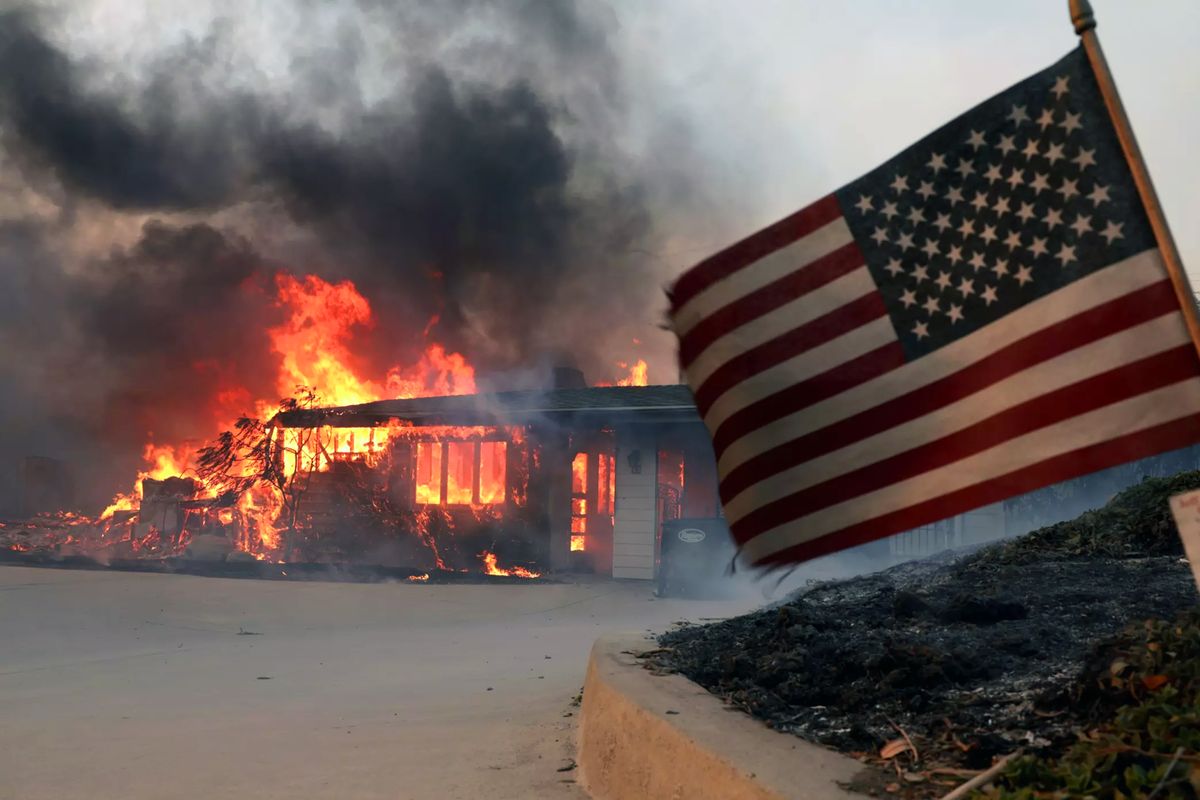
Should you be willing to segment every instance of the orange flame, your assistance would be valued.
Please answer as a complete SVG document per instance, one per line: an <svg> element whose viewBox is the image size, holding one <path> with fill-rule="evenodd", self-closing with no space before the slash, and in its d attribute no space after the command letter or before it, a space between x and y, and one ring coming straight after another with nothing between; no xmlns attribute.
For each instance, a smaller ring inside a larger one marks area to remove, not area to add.
<svg viewBox="0 0 1200 800"><path fill-rule="evenodd" d="M596 386L648 386L648 365L645 360L639 358L631 366L628 362L622 361L616 362L616 367L625 373L623 377L618 378L615 384L606 381L598 382Z"/></svg>
<svg viewBox="0 0 1200 800"><path fill-rule="evenodd" d="M616 385L623 386L644 386L648 385L648 367L647 362L643 359L638 359L631 367L624 363L619 363L618 366L628 370L628 375L618 380Z"/></svg>
<svg viewBox="0 0 1200 800"><path fill-rule="evenodd" d="M279 360L275 383L279 395L291 396L300 385L313 389L323 405L347 405L389 398L471 393L475 391L474 369L461 354L449 352L439 344L430 343L415 364L391 366L378 380L354 360L351 347L357 334L372 328L375 320L369 303L349 280L333 284L311 274L302 278L282 272L275 276L275 305L284 311L284 321L264 332ZM274 440L282 451L285 474L292 475L298 470L321 471L329 469L333 460L361 460L373 465L381 458L395 427L339 429L323 428L313 431L279 430ZM236 546L261 558L276 558L282 542L277 523L284 501L277 488L259 486L239 498L236 516L231 509L221 509L220 524L239 526ZM188 443L166 444L150 441L144 451L145 466L130 491L117 494L96 520L79 521L107 531L121 512L136 512L142 503L142 481L194 474L196 446ZM259 419L271 419L277 406L270 397L253 401L248 391L236 386L215 387L211 405L226 414L233 408L250 406ZM482 503L504 502L503 477L504 443L487 446L486 467L479 476L479 498ZM451 502L474 499L475 486L464 468L450 474ZM232 427L233 419L214 419L211 437ZM216 497L215 488L201 485L199 497ZM467 443L473 458L475 443Z"/></svg>
<svg viewBox="0 0 1200 800"><path fill-rule="evenodd" d="M579 451L573 458L571 467L572 471L571 528L570 547L572 551L586 551L588 476L588 453Z"/></svg>
<svg viewBox="0 0 1200 800"><path fill-rule="evenodd" d="M540 577L540 573L531 571L519 566L515 566L510 569L504 569L497 566L497 557L492 551L485 551L479 555L483 562L484 570L487 575L498 576L514 576L524 578L535 578Z"/></svg>

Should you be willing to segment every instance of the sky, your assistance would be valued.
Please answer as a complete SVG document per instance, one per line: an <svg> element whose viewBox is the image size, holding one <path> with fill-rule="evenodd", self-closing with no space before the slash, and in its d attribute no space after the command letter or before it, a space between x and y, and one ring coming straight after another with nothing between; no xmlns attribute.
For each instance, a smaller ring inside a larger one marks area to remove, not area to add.
<svg viewBox="0 0 1200 800"><path fill-rule="evenodd" d="M278 309L242 290L280 271L354 281L376 310L377 323L358 355L374 364L404 363L430 338L512 383L570 355L593 381L617 378L616 363L648 359L651 382L675 383L674 338L663 329L666 286L692 263L865 173L958 114L1053 62L1077 45L1064 0L815 2L804 0L407 0L0 0L0 386L0 450L137 465L146 436L195 437L206 428L192 407L212 369L264 396L272 355L257 335ZM1095 0L1098 29L1184 260L1200 278L1200 167L1192 143L1200 139L1199 3Z"/></svg>
<svg viewBox="0 0 1200 800"><path fill-rule="evenodd" d="M686 119L703 157L705 187L710 194L728 197L728 228L742 233L784 215L864 173L974 104L1054 62L1078 43L1064 0L1033 0L992 3L939 0L839 3L756 0L734 4L711 0L662 0L650 4L629 0L616 5L635 72L646 78L643 114ZM1186 265L1200 277L1200 229L1191 223L1200 207L1200 162L1194 144L1200 136L1200 4L1183 0L1095 0L1097 30ZM715 238L693 243L700 252L723 243Z"/></svg>

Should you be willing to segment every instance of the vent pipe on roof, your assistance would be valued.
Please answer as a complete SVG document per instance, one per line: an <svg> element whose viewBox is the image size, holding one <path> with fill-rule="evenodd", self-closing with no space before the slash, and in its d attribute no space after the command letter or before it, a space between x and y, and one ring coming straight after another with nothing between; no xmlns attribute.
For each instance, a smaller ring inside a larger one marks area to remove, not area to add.
<svg viewBox="0 0 1200 800"><path fill-rule="evenodd" d="M571 366L555 366L552 371L552 389L580 389L587 388L587 384L583 372L578 368Z"/></svg>

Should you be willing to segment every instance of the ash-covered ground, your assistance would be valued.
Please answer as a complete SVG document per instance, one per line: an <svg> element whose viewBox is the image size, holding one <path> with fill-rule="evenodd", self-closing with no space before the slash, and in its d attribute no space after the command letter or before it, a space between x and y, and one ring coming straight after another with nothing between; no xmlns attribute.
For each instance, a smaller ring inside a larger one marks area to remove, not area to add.
<svg viewBox="0 0 1200 800"><path fill-rule="evenodd" d="M877 574L807 587L777 606L710 625L681 627L660 637L662 649L646 657L651 669L678 671L775 728L851 753L877 754L881 745L906 733L921 752L922 765L986 768L995 756L1017 750L1052 753L1073 740L1076 731L1100 713L1088 688L1103 661L1104 643L1130 623L1149 618L1169 618L1198 603L1197 591L1170 516L1167 497L1200 486L1200 472L1147 480L1118 495L1104 508L987 549L901 565Z"/></svg>

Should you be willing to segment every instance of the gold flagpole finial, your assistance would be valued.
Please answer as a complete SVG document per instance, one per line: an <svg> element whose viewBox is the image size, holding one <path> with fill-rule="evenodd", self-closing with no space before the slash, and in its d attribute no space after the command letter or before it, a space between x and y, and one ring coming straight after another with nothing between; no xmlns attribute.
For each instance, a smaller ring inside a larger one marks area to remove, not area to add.
<svg viewBox="0 0 1200 800"><path fill-rule="evenodd" d="M1076 33L1081 36L1086 32L1095 29L1097 25L1092 7L1089 0L1069 0L1069 9Z"/></svg>

